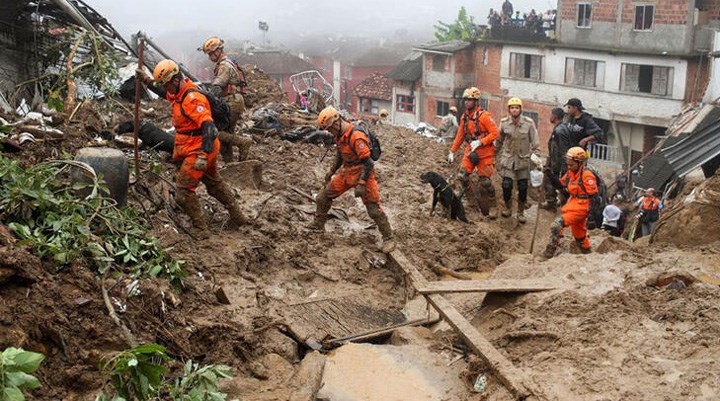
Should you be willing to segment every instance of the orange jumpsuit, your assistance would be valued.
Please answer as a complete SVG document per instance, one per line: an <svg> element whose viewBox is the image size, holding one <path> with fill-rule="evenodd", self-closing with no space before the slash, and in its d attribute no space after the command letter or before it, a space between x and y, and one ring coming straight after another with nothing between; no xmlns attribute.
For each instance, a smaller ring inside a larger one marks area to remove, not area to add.
<svg viewBox="0 0 720 401"><path fill-rule="evenodd" d="M167 99L172 102L172 123L176 130L173 159L181 164L177 174L176 181L178 188L184 188L192 192L195 191L200 181L204 176L211 179L220 180L217 165L217 157L220 147L219 141L216 137L213 147L213 151L208 155L201 149L202 139L202 123L213 122L209 102L205 96L197 92L191 92L184 96L190 88L197 89L197 86L185 77L181 90L175 95L167 93ZM196 170L194 166L197 156L207 156L207 167L205 171Z"/></svg>
<svg viewBox="0 0 720 401"><path fill-rule="evenodd" d="M471 174L476 167L479 177L491 177L494 170L494 156L495 150L494 141L499 137L499 132L496 124L490 113L481 109L479 106L474 109L466 111L461 117L457 133L451 149L453 153L458 151L462 143L466 141L466 146L462 162L462 166L468 174ZM470 148L470 142L477 139L481 140L482 146L478 147L475 151L479 157L479 162L476 166L469 160Z"/></svg>
<svg viewBox="0 0 720 401"><path fill-rule="evenodd" d="M327 187L327 198L334 199L338 197L348 190L356 186L361 177L364 167L361 160L370 157L370 149L369 140L365 133L361 131L356 131L351 124L346 131L336 139L337 148L342 160L342 166L333 176ZM380 198L377 180L374 168L365 183L366 190L365 195L361 198L364 204L372 203L379 204Z"/></svg>
<svg viewBox="0 0 720 401"><path fill-rule="evenodd" d="M570 196L567 202L561 209L563 223L563 227L571 226L572 235L581 247L586 250L590 250L590 244L587 234L586 224L590 209L592 196L598 193L596 178L594 174L581 166L576 173L570 170L560 179L560 181ZM582 187L579 183L582 178Z"/></svg>

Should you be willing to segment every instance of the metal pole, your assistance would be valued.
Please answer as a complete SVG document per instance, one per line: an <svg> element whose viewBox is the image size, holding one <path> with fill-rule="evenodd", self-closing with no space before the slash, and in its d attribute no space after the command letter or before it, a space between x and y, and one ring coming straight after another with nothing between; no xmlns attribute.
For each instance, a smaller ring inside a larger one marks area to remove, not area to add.
<svg viewBox="0 0 720 401"><path fill-rule="evenodd" d="M135 172L135 180L139 179L139 156L138 143L139 127L140 123L139 118L141 91L141 80L138 73L136 74L135 97L134 122L134 150ZM144 40L141 36L138 43L139 50L138 65L138 69L143 69L144 45Z"/></svg>

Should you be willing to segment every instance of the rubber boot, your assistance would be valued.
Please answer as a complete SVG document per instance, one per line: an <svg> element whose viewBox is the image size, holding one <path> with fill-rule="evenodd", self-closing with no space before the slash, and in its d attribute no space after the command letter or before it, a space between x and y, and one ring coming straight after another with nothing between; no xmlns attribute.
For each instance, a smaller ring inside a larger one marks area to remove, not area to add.
<svg viewBox="0 0 720 401"><path fill-rule="evenodd" d="M228 133L221 130L218 134L218 138L220 142L220 153L224 162L228 163L233 161L233 153L234 135Z"/></svg>
<svg viewBox="0 0 720 401"><path fill-rule="evenodd" d="M193 228L190 233L195 239L202 240L209 238L210 234L204 212L200 204L199 199L195 193L183 188L177 190L176 202L190 218L193 226Z"/></svg>
<svg viewBox="0 0 720 401"><path fill-rule="evenodd" d="M518 201L517 219L519 223L524 224L526 223L526 219L524 215L524 212L526 208L526 204L523 202Z"/></svg>
<svg viewBox="0 0 720 401"><path fill-rule="evenodd" d="M591 248L584 248L582 245L584 241L584 238L579 240L577 239L575 239L577 245L579 249L582 254L589 254L592 252Z"/></svg>
<svg viewBox="0 0 720 401"><path fill-rule="evenodd" d="M507 218L511 216L512 212L511 200L506 200L508 201L504 201L505 208L504 209L501 213L502 217Z"/></svg>
<svg viewBox="0 0 720 401"><path fill-rule="evenodd" d="M556 219L551 226L551 235L550 240L543 254L543 256L547 259L554 257L556 252L559 245L562 234L562 228L565 224L561 216L560 218Z"/></svg>
<svg viewBox="0 0 720 401"><path fill-rule="evenodd" d="M243 161L248 159L249 152L253 142L251 138L240 136L235 136L235 144L238 148L238 160Z"/></svg>
<svg viewBox="0 0 720 401"><path fill-rule="evenodd" d="M224 181L209 178L202 180L206 185L208 193L216 199L228 209L230 217L229 220L229 226L233 229L248 224L248 220L243 214L239 205L235 199L229 186Z"/></svg>
<svg viewBox="0 0 720 401"><path fill-rule="evenodd" d="M497 219L498 216L497 205L496 197L494 193L492 193L488 195L489 204L490 204L488 216L489 219L493 220Z"/></svg>
<svg viewBox="0 0 720 401"><path fill-rule="evenodd" d="M396 245L393 239L393 234L392 229L386 214L382 210L378 204L369 203L366 206L369 216L375 221L382 236L382 243L380 250L384 253L389 253L395 250Z"/></svg>
<svg viewBox="0 0 720 401"><path fill-rule="evenodd" d="M325 232L325 225L328 218L328 212L331 207L331 202L325 194L325 189L317 195L316 200L316 213L313 221L308 225L308 229L315 231Z"/></svg>

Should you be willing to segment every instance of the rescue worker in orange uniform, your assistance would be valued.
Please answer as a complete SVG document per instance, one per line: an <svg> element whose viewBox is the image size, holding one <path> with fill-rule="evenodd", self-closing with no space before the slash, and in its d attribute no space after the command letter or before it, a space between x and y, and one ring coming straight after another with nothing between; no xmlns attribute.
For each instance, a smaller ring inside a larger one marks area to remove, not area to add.
<svg viewBox="0 0 720 401"><path fill-rule="evenodd" d="M370 141L367 135L362 130L356 130L352 123L342 118L335 108L329 106L322 110L318 116L317 123L321 130L326 130L334 136L337 147L336 157L333 165L325 176L326 185L316 197L317 210L314 220L309 227L315 230L323 231L333 200L351 188L355 188L354 193L355 197L360 197L367 210L369 216L377 225L382 237L382 251L386 253L392 252L395 246L391 226L387 217L380 205L380 197L373 160L371 156Z"/></svg>
<svg viewBox="0 0 720 401"><path fill-rule="evenodd" d="M466 144L462 161L462 169L460 173L460 179L463 185L463 193L468 189L470 176L475 168L479 177L479 183L488 193L489 212L488 216L491 220L497 218L497 210L496 193L491 179L494 169L494 158L495 148L494 143L499 134L497 126L491 114L480 107L479 103L481 94L479 89L474 86L465 90L463 94L464 104L466 110L461 117L455 139L448 155L448 162L452 163L454 159L454 153L458 151L464 141Z"/></svg>
<svg viewBox="0 0 720 401"><path fill-rule="evenodd" d="M233 145L238 148L240 161L246 160L253 140L235 133L236 126L245 110L245 105L243 96L246 86L244 74L233 60L229 58L224 49L224 41L217 37L211 37L203 43L202 50L215 65L214 70L214 78L209 85L209 92L224 99L230 108L230 123L226 130L220 132L218 136L221 143L221 154L225 162L233 161Z"/></svg>
<svg viewBox="0 0 720 401"><path fill-rule="evenodd" d="M656 197L654 188L648 188L646 191L646 195L639 201L640 211L637 218L639 219L641 231L640 237L650 235L655 225L659 219L660 210L662 209L662 202Z"/></svg>
<svg viewBox="0 0 720 401"><path fill-rule="evenodd" d="M221 178L218 172L217 161L220 145L217 135L217 131L212 118L209 102L205 96L198 92L198 87L188 79L183 77L178 65L173 60L162 60L155 68L153 73L155 85L149 85L150 90L172 102L172 123L176 130L173 158L179 166L176 178L177 191L176 196L176 203L183 208L190 218L194 227L193 237L204 239L209 236L208 224L198 198L195 192L198 185L201 181L205 184L208 193L215 198L229 210L231 224L235 226L246 225L247 221L233 195L230 188ZM140 78L144 83L150 84L154 81L139 69Z"/></svg>
<svg viewBox="0 0 720 401"><path fill-rule="evenodd" d="M596 178L592 172L583 166L586 159L586 151L580 147L571 147L566 154L567 173L559 180L570 198L561 209L562 216L554 221L551 227L551 238L544 252L546 259L554 256L559 245L564 227L570 226L572 234L582 253L590 253L591 249L586 226L590 208L592 196L598 193Z"/></svg>

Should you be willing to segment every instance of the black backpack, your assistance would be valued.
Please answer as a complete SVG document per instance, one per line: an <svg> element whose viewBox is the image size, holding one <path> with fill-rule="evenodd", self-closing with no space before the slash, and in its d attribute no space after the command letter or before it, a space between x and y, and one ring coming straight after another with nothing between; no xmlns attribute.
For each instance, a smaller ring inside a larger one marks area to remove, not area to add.
<svg viewBox="0 0 720 401"><path fill-rule="evenodd" d="M229 105L222 98L218 97L203 89L189 88L184 94L180 102L181 108L180 106L181 112L184 117L189 119L189 117L182 106L187 95L192 92L197 92L203 95L208 99L214 124L219 131L226 130L230 125L230 121L231 111Z"/></svg>
<svg viewBox="0 0 720 401"><path fill-rule="evenodd" d="M380 157L382 152L379 140L378 139L375 134L366 127L361 124L354 125L354 130L360 131L364 133L369 138L370 151L372 160L377 161ZM348 139L349 142L349 136Z"/></svg>

